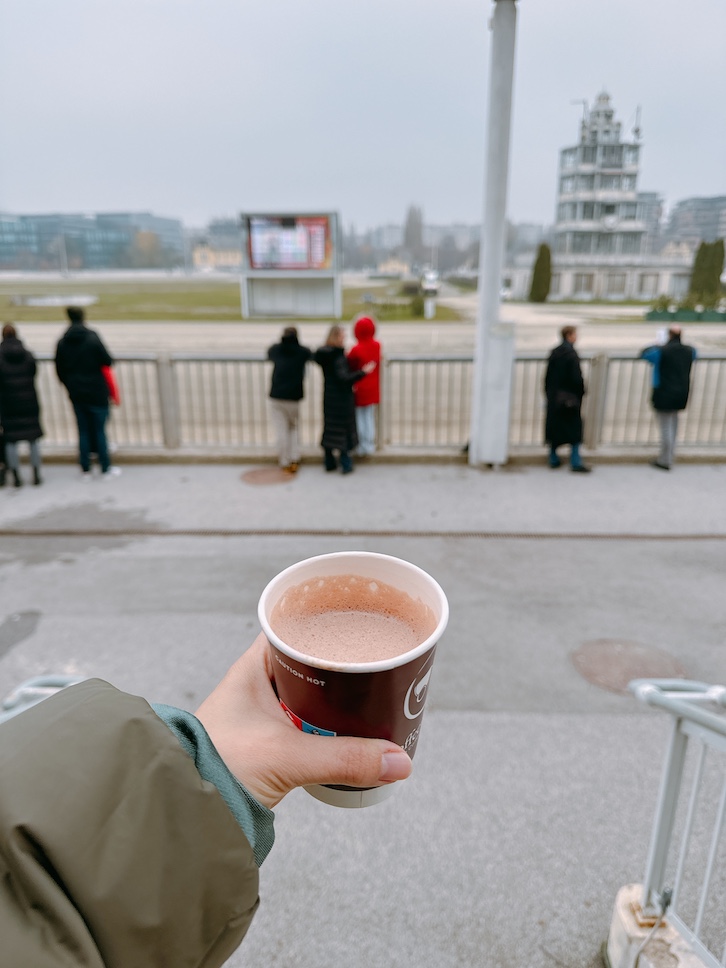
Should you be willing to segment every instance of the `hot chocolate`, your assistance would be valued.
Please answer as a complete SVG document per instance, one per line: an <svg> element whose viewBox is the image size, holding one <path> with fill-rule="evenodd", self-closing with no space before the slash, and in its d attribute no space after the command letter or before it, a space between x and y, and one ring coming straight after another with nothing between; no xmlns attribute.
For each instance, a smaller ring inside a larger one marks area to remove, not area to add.
<svg viewBox="0 0 726 968"><path fill-rule="evenodd" d="M386 583L351 574L312 578L288 589L275 604L270 615L270 625L279 638L299 652L328 661L362 663L388 659L406 653L424 642L436 629L437 621L432 610L424 603Z"/></svg>

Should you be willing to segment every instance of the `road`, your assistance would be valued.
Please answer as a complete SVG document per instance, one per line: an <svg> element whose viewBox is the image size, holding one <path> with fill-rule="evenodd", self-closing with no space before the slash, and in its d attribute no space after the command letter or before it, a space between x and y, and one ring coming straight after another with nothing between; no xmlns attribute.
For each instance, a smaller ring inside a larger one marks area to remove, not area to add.
<svg viewBox="0 0 726 968"><path fill-rule="evenodd" d="M643 347L654 342L662 324L644 321L645 308L636 306L569 304L550 304L538 305L510 302L502 304L500 318L515 324L516 352L543 354L559 341L559 329L566 324L576 324L579 332L578 349L584 354L601 352L635 354ZM261 354L278 338L283 322L216 322L197 321L155 322L103 322L94 324L114 353L148 352L215 353ZM438 301L458 310L463 320L456 322L419 321L381 324L378 332L388 354L472 354L476 337L477 292L462 293L445 283ZM57 323L22 323L20 336L34 352L50 353L65 328L63 313L59 311ZM685 338L703 353L721 354L726 352L726 325L710 323L684 325ZM329 323L299 322L301 340L312 347L324 342ZM344 284L361 286L361 277L352 275L343 277ZM372 290L378 283L369 282Z"/></svg>
<svg viewBox="0 0 726 968"><path fill-rule="evenodd" d="M692 678L722 683L726 466L684 466L665 476L644 465L599 467L589 478L534 466L489 473L457 465L382 465L371 462L345 478L305 464L296 479L262 485L248 480L249 467L192 465L128 465L115 481L82 483L72 465L49 465L43 488L5 489L0 515L0 696L30 675L51 672L100 676L131 692L193 710L257 632L256 602L265 583L283 567L309 555L354 548L389 553L415 561L438 578L451 602L451 621L440 647L413 776L390 800L364 811L334 809L297 790L276 809L277 844L261 870L261 908L231 968L386 968L409 964L427 968L597 968L616 893L623 884L641 879L669 722L665 714L648 712L622 691L623 677L662 674L676 663ZM606 642L614 647L608 669L621 684L615 691L593 683L574 660Z"/></svg>
<svg viewBox="0 0 726 968"><path fill-rule="evenodd" d="M93 323L112 351L117 353L156 352L259 354L278 339L283 324L277 321L268 323L170 322L124 322ZM578 349L583 355L599 352L634 354L656 340L660 325L655 323L621 323L579 307L539 307L510 303L502 307L501 319L515 323L515 344L517 353L544 353L559 341L559 328L567 323L578 326ZM437 323L437 322L384 323L379 326L379 335L388 354L472 354L475 346L475 321ZM726 326L719 324L694 324L684 325L684 339L704 353L722 354L726 352ZM19 328L21 337L34 352L51 353L66 326L60 319L57 323L24 323ZM314 347L324 342L328 324L298 322L302 342Z"/></svg>

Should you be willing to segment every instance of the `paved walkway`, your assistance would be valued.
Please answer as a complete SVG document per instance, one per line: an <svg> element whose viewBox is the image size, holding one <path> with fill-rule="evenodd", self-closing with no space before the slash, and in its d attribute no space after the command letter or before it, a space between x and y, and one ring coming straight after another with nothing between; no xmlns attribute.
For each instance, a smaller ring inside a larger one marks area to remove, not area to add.
<svg viewBox="0 0 726 968"><path fill-rule="evenodd" d="M644 465L601 465L589 476L525 465L498 471L474 471L463 465L378 465L371 460L346 478L306 464L295 479L279 481L269 465L125 465L119 479L84 483L71 465L48 465L44 486L0 490L0 696L26 677L48 671L99 675L130 691L193 709L257 632L256 603L263 586L279 569L305 556L346 548L380 551L411 559L436 575L451 600L451 621L439 652L414 775L391 800L365 811L336 811L297 791L277 809L277 846L262 869L262 905L247 942L229 965L266 968L377 968L413 964L421 967L595 968L618 888L641 878L668 724L665 715L641 709L622 687L631 675L682 674L707 681L723 681L724 618L723 591L726 574L726 465L682 465L665 474Z"/></svg>
<svg viewBox="0 0 726 968"><path fill-rule="evenodd" d="M520 534L543 535L726 535L726 464L683 464L666 473L643 463L598 465L590 476L572 474L566 466L552 471L542 463L518 464L498 470L472 469L462 463L382 463L358 461L354 475L326 474L319 463L306 462L292 479L265 462L258 465L150 464L123 467L120 479L82 481L75 466L52 464L45 467L45 485L0 491L0 528L122 529L135 520L137 528L165 531L352 533Z"/></svg>

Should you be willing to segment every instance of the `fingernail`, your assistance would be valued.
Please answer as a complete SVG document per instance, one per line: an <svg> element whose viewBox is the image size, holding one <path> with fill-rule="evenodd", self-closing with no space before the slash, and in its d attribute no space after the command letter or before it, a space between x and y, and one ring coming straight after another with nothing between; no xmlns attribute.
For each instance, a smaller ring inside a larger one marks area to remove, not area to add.
<svg viewBox="0 0 726 968"><path fill-rule="evenodd" d="M391 751L383 754L381 758L381 771L378 780L391 782L397 780L404 779L409 776L412 766L411 760L405 752L401 751Z"/></svg>

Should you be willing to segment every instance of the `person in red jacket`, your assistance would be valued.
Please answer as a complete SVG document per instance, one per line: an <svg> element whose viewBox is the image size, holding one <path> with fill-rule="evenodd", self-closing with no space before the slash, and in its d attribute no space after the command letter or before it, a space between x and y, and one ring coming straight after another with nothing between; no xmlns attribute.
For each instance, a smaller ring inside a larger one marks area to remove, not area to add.
<svg viewBox="0 0 726 968"><path fill-rule="evenodd" d="M352 370L361 370L369 361L377 364L374 369L354 385L356 424L359 440L357 453L362 456L371 455L376 451L376 423L377 409L380 402L380 379L381 343L374 338L376 329L374 321L370 317L364 316L358 319L354 326L354 334L357 341L348 354L349 363Z"/></svg>

